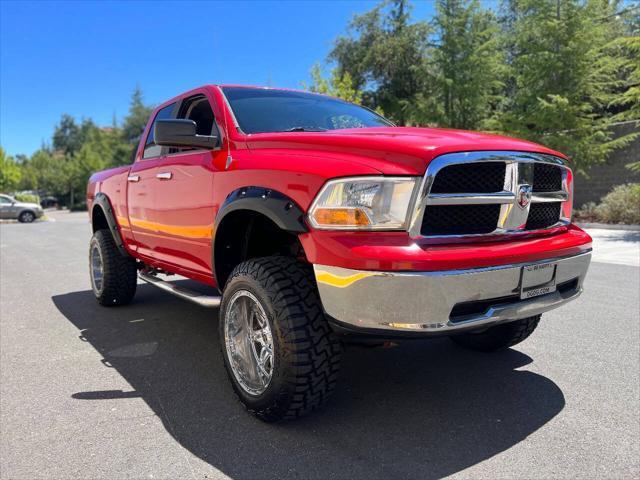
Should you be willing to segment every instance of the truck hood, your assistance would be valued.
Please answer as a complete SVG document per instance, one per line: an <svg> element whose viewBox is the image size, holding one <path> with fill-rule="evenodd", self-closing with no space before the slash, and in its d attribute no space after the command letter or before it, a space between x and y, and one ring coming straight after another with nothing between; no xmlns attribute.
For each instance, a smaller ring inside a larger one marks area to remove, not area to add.
<svg viewBox="0 0 640 480"><path fill-rule="evenodd" d="M407 175L423 175L428 163L436 157L447 153L473 151L518 151L550 154L566 159L565 155L538 144L509 137L470 131L432 128L398 127L384 127L382 128L369 128L334 130L323 132L283 132L254 134L247 136L247 145L251 150L262 149L284 150L286 154L292 155L291 150L297 150L318 157L336 155L348 155L352 161L372 167L384 174Z"/></svg>

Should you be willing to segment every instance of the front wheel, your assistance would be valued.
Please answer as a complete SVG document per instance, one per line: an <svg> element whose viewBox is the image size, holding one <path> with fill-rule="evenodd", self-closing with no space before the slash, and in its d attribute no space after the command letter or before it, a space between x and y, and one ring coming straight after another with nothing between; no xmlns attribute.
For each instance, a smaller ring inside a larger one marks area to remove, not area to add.
<svg viewBox="0 0 640 480"><path fill-rule="evenodd" d="M19 222L24 223L32 223L36 218L35 214L33 212L29 211L24 211L19 215L18 220Z"/></svg>
<svg viewBox="0 0 640 480"><path fill-rule="evenodd" d="M89 256L90 278L93 292L98 302L104 306L114 306L128 304L135 295L137 282L137 272L136 263L133 258L123 256L118 249L109 230L103 229L95 232L90 242Z"/></svg>
<svg viewBox="0 0 640 480"><path fill-rule="evenodd" d="M341 346L331 329L323 313L311 267L291 258L274 256L249 260L237 266L225 286L219 321L221 349L226 369L233 387L241 401L250 413L267 422L297 418L315 409L325 402L334 389L340 366Z"/></svg>
<svg viewBox="0 0 640 480"><path fill-rule="evenodd" d="M450 339L457 344L469 349L487 352L495 351L501 349L513 346L527 339L533 332L540 321L541 315L526 318L494 326L478 333L471 332L451 336Z"/></svg>

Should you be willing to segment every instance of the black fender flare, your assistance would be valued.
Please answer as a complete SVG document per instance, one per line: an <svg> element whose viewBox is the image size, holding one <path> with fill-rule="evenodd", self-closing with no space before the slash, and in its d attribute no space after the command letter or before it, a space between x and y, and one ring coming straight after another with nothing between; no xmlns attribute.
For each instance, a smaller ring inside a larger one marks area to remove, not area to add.
<svg viewBox="0 0 640 480"><path fill-rule="evenodd" d="M228 195L218 212L215 223L216 229L227 215L233 211L242 210L254 211L263 214L271 220L280 228L285 231L298 234L307 232L308 229L304 222L304 212L293 200L284 194L275 190L256 186L247 186L235 190Z"/></svg>
<svg viewBox="0 0 640 480"><path fill-rule="evenodd" d="M219 279L218 272L216 267L217 263L216 252L218 248L217 243L220 237L218 233L225 218L236 211L247 211L259 213L268 218L281 230L294 234L306 233L308 229L304 222L304 212L292 199L282 193L269 188L254 186L245 186L237 189L230 193L221 206L215 219L215 226L213 236L211 253L214 278ZM218 285L221 290L225 285Z"/></svg>
<svg viewBox="0 0 640 480"><path fill-rule="evenodd" d="M92 222L93 220L94 212L96 208L100 208L107 222L108 227L120 254L126 257L130 257L130 255L127 251L123 242L110 200L106 194L99 192L94 197L91 215Z"/></svg>

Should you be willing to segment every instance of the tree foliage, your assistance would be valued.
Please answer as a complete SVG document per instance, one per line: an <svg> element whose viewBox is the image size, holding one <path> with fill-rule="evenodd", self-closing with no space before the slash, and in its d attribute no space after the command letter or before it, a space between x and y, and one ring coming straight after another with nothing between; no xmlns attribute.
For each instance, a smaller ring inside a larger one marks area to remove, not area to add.
<svg viewBox="0 0 640 480"><path fill-rule="evenodd" d="M411 21L411 6L407 0L386 0L365 14L355 16L348 27L347 33L337 39L327 59L335 64L331 79L324 80L315 66L312 72L315 90L335 93L334 79L350 78L354 95L371 108L382 108L387 116L400 125L417 125L486 130L520 137L542 143L572 156L579 170L604 160L613 150L629 143L636 134L615 138L612 128L616 122L640 120L640 11L619 0L503 0L495 11L483 7L479 0L437 0L435 17L430 21Z"/></svg>
<svg viewBox="0 0 640 480"><path fill-rule="evenodd" d="M330 78L326 79L322 76L322 72L320 64L316 63L311 69L312 84L308 88L310 91L327 95L342 99L357 104L362 104L362 92L358 90L354 87L354 83L349 72L339 73L338 69L332 69Z"/></svg>
<svg viewBox="0 0 640 480"><path fill-rule="evenodd" d="M437 41L430 50L429 64L432 80L430 90L426 94L419 95L417 123L436 124L454 128L469 129L478 129L482 126L487 114L499 100L502 86L500 74L503 63L503 56L499 48L498 23L492 12L481 9L478 0L438 0L436 5L437 13L432 23Z"/></svg>
<svg viewBox="0 0 640 480"><path fill-rule="evenodd" d="M430 28L427 24L410 22L411 6L407 0L386 0L368 13L354 17L349 28L350 35L338 38L329 59L337 62L337 71L340 76L350 74L353 88L362 92L363 103L372 108L380 107L390 119L402 124L410 121L412 106L415 96L424 89L424 62Z"/></svg>
<svg viewBox="0 0 640 480"><path fill-rule="evenodd" d="M122 127L122 133L124 140L130 144L134 144L137 145L147 122L152 112L153 107L144 104L142 90L137 86L131 97L128 115L125 118Z"/></svg>
<svg viewBox="0 0 640 480"><path fill-rule="evenodd" d="M5 191L10 191L16 188L21 177L21 171L19 166L13 158L7 155L5 151L0 146L0 192Z"/></svg>
<svg viewBox="0 0 640 480"><path fill-rule="evenodd" d="M28 158L23 156L20 163L15 162L0 149L0 191L29 190L36 190L48 195L54 195L71 206L82 201L88 178L96 171L129 163L153 108L143 103L141 90L136 89L131 97L130 109L121 126L99 128L91 119L84 119L79 122L70 115L64 113L54 129L51 145L44 145Z"/></svg>
<svg viewBox="0 0 640 480"><path fill-rule="evenodd" d="M500 110L496 112L494 125L497 130L542 143L572 156L580 168L602 161L613 150L628 143L630 137L613 139L611 125L616 119L610 112L611 94L618 80L615 74L624 60L606 49L611 41L612 25L602 19L611 14L614 6L597 1L582 3L570 0L510 0L512 12L517 12L504 33L512 39L512 51L507 66L507 80L515 86L512 96L505 97Z"/></svg>

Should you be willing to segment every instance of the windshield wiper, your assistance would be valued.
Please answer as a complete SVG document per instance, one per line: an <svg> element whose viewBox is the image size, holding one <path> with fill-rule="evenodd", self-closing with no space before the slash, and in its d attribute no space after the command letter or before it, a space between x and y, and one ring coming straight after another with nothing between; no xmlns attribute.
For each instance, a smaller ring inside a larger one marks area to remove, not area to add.
<svg viewBox="0 0 640 480"><path fill-rule="evenodd" d="M327 131L328 129L320 127L302 126L296 126L282 131L285 132L320 132Z"/></svg>

